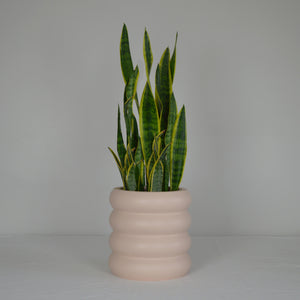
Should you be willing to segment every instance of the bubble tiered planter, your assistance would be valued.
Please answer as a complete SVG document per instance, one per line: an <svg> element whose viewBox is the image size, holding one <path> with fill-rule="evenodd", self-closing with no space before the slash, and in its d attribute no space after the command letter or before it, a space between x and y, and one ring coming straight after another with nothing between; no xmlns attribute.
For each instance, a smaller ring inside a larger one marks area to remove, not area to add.
<svg viewBox="0 0 300 300"><path fill-rule="evenodd" d="M188 253L191 243L190 237L188 233L188 229L190 225L190 216L188 210L191 200L189 192L183 189L177 191L163 192L141 192L124 190L120 188L115 188L110 195L110 202L113 208L110 218L110 223L113 231L110 237L110 245L112 252L109 262L110 269L113 274L120 277L133 280L152 281L167 280L183 276L189 271L191 264L190 257Z"/></svg>

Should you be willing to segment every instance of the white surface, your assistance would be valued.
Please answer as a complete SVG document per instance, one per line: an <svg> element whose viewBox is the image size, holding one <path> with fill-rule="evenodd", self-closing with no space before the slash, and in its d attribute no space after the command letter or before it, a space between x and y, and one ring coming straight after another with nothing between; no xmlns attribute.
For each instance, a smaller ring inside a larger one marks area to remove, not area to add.
<svg viewBox="0 0 300 300"><path fill-rule="evenodd" d="M179 108L184 102L187 113L188 154L183 183L191 192L193 200L191 210L193 221L191 234L300 234L300 117L300 58L300 1L294 0L183 0L85 0L25 0L0 0L0 233L75 233L106 234L110 232L108 217L111 209L107 198L113 187L122 185L119 173L107 146L116 147L117 104L121 104L124 86L119 63L119 41L123 22L127 22L135 65L139 64L141 73L138 91L140 96L145 78L142 49L143 31L147 25L156 64L165 47L173 47L176 31L179 31L174 89Z"/></svg>
<svg viewBox="0 0 300 300"><path fill-rule="evenodd" d="M118 278L110 274L107 263L110 252L107 236L9 236L0 238L0 299L11 300L66 300L89 299L126 300L181 299L238 300L300 300L300 238L260 237L193 237L191 250L192 266L191 272L183 278L164 282L144 282L130 281Z"/></svg>

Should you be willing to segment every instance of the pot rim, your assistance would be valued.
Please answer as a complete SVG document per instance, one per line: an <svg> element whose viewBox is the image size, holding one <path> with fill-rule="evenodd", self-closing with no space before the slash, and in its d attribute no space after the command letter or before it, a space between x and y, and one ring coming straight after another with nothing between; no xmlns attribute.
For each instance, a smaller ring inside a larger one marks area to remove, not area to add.
<svg viewBox="0 0 300 300"><path fill-rule="evenodd" d="M169 191L171 190L165 191L159 191L161 192L155 191L136 191L126 190L121 186L113 188L113 190L118 190L128 193L141 193L158 194L163 193L161 194L170 193L175 193L189 191L185 188L179 188L178 190L174 191Z"/></svg>
<svg viewBox="0 0 300 300"><path fill-rule="evenodd" d="M191 202L190 194L188 190L184 188L182 188L176 191L158 192L131 191L124 190L121 186L113 189L110 195L110 200L111 206L115 209L123 211L134 212L153 213L157 213L178 212L187 209Z"/></svg>

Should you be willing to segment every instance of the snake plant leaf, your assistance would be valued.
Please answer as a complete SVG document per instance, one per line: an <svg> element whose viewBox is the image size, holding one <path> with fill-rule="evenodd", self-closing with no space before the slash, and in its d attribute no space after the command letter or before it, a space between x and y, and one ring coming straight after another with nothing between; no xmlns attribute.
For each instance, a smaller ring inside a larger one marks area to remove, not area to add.
<svg viewBox="0 0 300 300"><path fill-rule="evenodd" d="M165 158L165 156L170 145L167 145L158 156L157 159L155 153L156 152L152 152L151 156L146 167L146 176L149 184L150 180L151 182L151 177L150 175L153 170L153 169L155 162L159 160L163 162Z"/></svg>
<svg viewBox="0 0 300 300"><path fill-rule="evenodd" d="M155 78L155 101L159 115L160 117L161 115L162 107L162 103L159 97L158 89L160 88L160 71L159 64L158 64L156 69Z"/></svg>
<svg viewBox="0 0 300 300"><path fill-rule="evenodd" d="M176 101L173 92L171 98L170 102L168 120L168 125L167 130L165 136L165 144L167 145L171 143L171 141L173 130L177 115L177 108ZM167 191L169 187L170 167L170 148L169 148L166 155L166 160L162 163L164 163L164 172L163 191Z"/></svg>
<svg viewBox="0 0 300 300"><path fill-rule="evenodd" d="M136 173L136 177L138 176L138 181L137 179L138 185L137 190L144 190L145 180L145 174L144 167L142 150L140 138L138 138L138 143L137 148L135 152L135 155L134 160L137 166L138 171L138 175Z"/></svg>
<svg viewBox="0 0 300 300"><path fill-rule="evenodd" d="M186 155L187 148L186 143L186 126L185 107L183 106L178 115L176 119L173 131L172 138L170 154L170 178L171 190L178 190L183 174Z"/></svg>
<svg viewBox="0 0 300 300"><path fill-rule="evenodd" d="M137 66L133 72L132 72L130 76L124 92L124 116L126 128L127 140L127 145L130 141L130 137L132 121L133 113L132 103L136 93L137 83L139 75L139 70Z"/></svg>
<svg viewBox="0 0 300 300"><path fill-rule="evenodd" d="M127 171L126 178L128 189L129 190L131 191L135 191L137 187L136 177L135 172L136 172L135 168L136 166L134 162L132 162L129 167Z"/></svg>
<svg viewBox="0 0 300 300"><path fill-rule="evenodd" d="M122 166L120 161L116 154L114 152L109 146L108 148L112 154L116 162L119 169L122 170Z"/></svg>
<svg viewBox="0 0 300 300"><path fill-rule="evenodd" d="M170 102L168 118L168 124L165 136L165 143L166 145L171 143L171 141L173 130L174 125L176 120L177 114L177 106L174 94L173 92L171 98Z"/></svg>
<svg viewBox="0 0 300 300"><path fill-rule="evenodd" d="M135 170L136 181L137 185L136 190L139 191L145 191L145 170L144 163L141 159L136 165Z"/></svg>
<svg viewBox="0 0 300 300"><path fill-rule="evenodd" d="M164 191L168 191L169 187L170 173L170 150L168 150L168 152L164 160L163 161L164 168L163 189Z"/></svg>
<svg viewBox="0 0 300 300"><path fill-rule="evenodd" d="M162 162L163 166L163 178L162 187L162 191L168 191L169 185L169 164L166 156L169 151L170 145L171 144L169 144L165 146L165 147L162 151L158 159L159 160Z"/></svg>
<svg viewBox="0 0 300 300"><path fill-rule="evenodd" d="M157 137L155 137L152 144L152 151L154 155L154 159L157 159L159 155L159 150L158 139L155 138Z"/></svg>
<svg viewBox="0 0 300 300"><path fill-rule="evenodd" d="M178 31L176 34L175 44L173 52L170 63L170 67L171 75L172 83L174 80L175 71L176 65L176 48L178 35Z"/></svg>
<svg viewBox="0 0 300 300"><path fill-rule="evenodd" d="M150 40L147 30L145 29L144 37L143 50L144 57L145 63L145 67L147 78L148 82L149 81L149 77L153 60L153 56L152 54Z"/></svg>
<svg viewBox="0 0 300 300"><path fill-rule="evenodd" d="M138 145L139 134L138 133L138 128L137 121L134 114L132 114L132 121L130 135L130 145L131 149L137 150L136 149Z"/></svg>
<svg viewBox="0 0 300 300"><path fill-rule="evenodd" d="M126 140L127 144L130 143L130 139L131 129L132 121L133 111L132 104L133 100L134 99L130 98L125 102L124 103L124 117L126 129Z"/></svg>
<svg viewBox="0 0 300 300"><path fill-rule="evenodd" d="M139 136L138 138L138 142L137 147L135 153L134 160L136 164L144 159L143 158L141 143L140 138Z"/></svg>
<svg viewBox="0 0 300 300"><path fill-rule="evenodd" d="M167 145L166 145L158 157L158 160L163 161L164 160L168 150L170 146L170 144L169 144Z"/></svg>
<svg viewBox="0 0 300 300"><path fill-rule="evenodd" d="M167 129L168 116L169 110L169 105L172 92L172 84L170 66L170 52L168 47L164 52L161 58L159 65L159 79L158 92L159 98L162 104L161 121L161 130Z"/></svg>
<svg viewBox="0 0 300 300"><path fill-rule="evenodd" d="M161 146L161 139L164 134L165 134L166 130L161 131L157 136L156 135L153 141L152 148L152 152L154 152L154 155L155 159L158 158L159 154L160 154Z"/></svg>
<svg viewBox="0 0 300 300"><path fill-rule="evenodd" d="M129 158L128 151L126 151L124 159L124 168L126 171L129 167L130 163Z"/></svg>
<svg viewBox="0 0 300 300"><path fill-rule="evenodd" d="M136 106L138 113L139 111L139 102L137 92L135 94L134 100L135 99Z"/></svg>
<svg viewBox="0 0 300 300"><path fill-rule="evenodd" d="M150 191L155 192L157 192L162 191L163 175L163 163L159 160L157 160L154 165L150 175L151 180L150 183L149 188L150 186Z"/></svg>
<svg viewBox="0 0 300 300"><path fill-rule="evenodd" d="M123 188L126 190L127 189L127 185L125 175L124 169L122 168L121 163L117 156L114 152L109 146L108 148L112 154L115 160L119 170L122 180L123 184Z"/></svg>
<svg viewBox="0 0 300 300"><path fill-rule="evenodd" d="M128 34L127 28L125 24L123 24L123 26L120 43L120 59L122 72L125 83L126 85L128 81L131 74L133 70L133 65L130 50Z"/></svg>
<svg viewBox="0 0 300 300"><path fill-rule="evenodd" d="M146 166L146 177L148 185L149 188L150 180L150 175L153 168L153 166L155 162L155 159L153 151Z"/></svg>
<svg viewBox="0 0 300 300"><path fill-rule="evenodd" d="M141 169L141 165L142 161L140 161L136 164L135 165L135 177L136 187L136 191L141 191L139 190L143 189L141 182L142 182L140 174Z"/></svg>
<svg viewBox="0 0 300 300"><path fill-rule="evenodd" d="M124 161L126 150L123 139L121 127L120 118L120 109L118 104L118 120L117 137L117 150L120 160L121 166L124 166Z"/></svg>
<svg viewBox="0 0 300 300"><path fill-rule="evenodd" d="M140 106L139 117L139 125L141 141L142 148L143 154L146 164L147 164L151 155L152 151L152 144L155 137L160 131L160 127L158 113L153 96L151 89L148 82L146 83L141 100Z"/></svg>
<svg viewBox="0 0 300 300"><path fill-rule="evenodd" d="M125 102L131 98L134 98L136 93L137 84L139 75L139 69L137 65L136 67L132 73L130 75L127 83L125 89Z"/></svg>
<svg viewBox="0 0 300 300"><path fill-rule="evenodd" d="M127 151L126 155L127 153L128 163L129 165L133 163L134 162L132 150L130 146L130 145L129 143L127 147Z"/></svg>
<svg viewBox="0 0 300 300"><path fill-rule="evenodd" d="M164 191L168 191L169 187L169 179L170 175L169 170L169 165L170 165L168 161L168 158L165 158L162 162L164 167L163 180L162 190Z"/></svg>
<svg viewBox="0 0 300 300"><path fill-rule="evenodd" d="M144 164L142 160L136 164L136 173L137 190L140 191L144 191L145 179L145 177Z"/></svg>
<svg viewBox="0 0 300 300"><path fill-rule="evenodd" d="M140 173L139 165L135 164L135 173L136 189L134 190L138 191L140 190L141 180L140 181L140 176L139 171Z"/></svg>
<svg viewBox="0 0 300 300"><path fill-rule="evenodd" d="M140 181L141 185L140 190L144 190L143 191L145 190L146 180L146 172L144 161L142 161L140 165Z"/></svg>

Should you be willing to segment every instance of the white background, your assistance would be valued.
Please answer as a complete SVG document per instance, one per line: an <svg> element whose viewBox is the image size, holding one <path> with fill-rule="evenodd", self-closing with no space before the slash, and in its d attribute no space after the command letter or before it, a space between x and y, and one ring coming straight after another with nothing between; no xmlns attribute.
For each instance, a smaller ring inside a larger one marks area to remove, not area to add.
<svg viewBox="0 0 300 300"><path fill-rule="evenodd" d="M178 105L186 104L188 124L188 153L185 172L182 184L190 190L192 197L191 213L193 221L190 232L194 234L288 234L300 234L300 1L275 1L271 0L253 1L203 1L66 1L18 1L0 0L0 234L25 233L106 234L111 231L108 220L111 210L108 199L112 188L121 184L117 168L106 146L112 146L115 150L117 105L122 102L123 82L119 62L119 41L123 22L127 23L134 63L139 65L141 71L139 89L140 95L145 79L142 51L143 32L146 25L150 35L155 65L167 45L173 48L176 31L179 32L174 90Z"/></svg>

